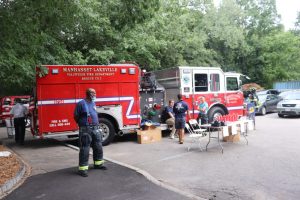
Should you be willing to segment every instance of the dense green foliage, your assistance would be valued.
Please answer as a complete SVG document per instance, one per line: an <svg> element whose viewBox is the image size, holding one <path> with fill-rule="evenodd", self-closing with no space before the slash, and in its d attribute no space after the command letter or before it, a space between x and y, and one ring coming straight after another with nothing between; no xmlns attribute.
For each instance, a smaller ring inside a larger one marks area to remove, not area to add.
<svg viewBox="0 0 300 200"><path fill-rule="evenodd" d="M51 1L35 0L0 0L0 94L17 94L29 92L34 84L35 74L34 69L36 65L45 64L100 64L119 63L125 61L132 61L149 70L153 70L171 67L179 65L204 66L220 66L225 71L237 71L252 77L252 82L256 82L266 87L271 87L274 81L293 80L300 80L300 33L300 14L294 30L284 32L284 27L280 23L280 17L277 13L275 0L224 0L219 7L215 7L211 0L112 0L108 1L100 0L67 0L63 1L55 0Z"/></svg>

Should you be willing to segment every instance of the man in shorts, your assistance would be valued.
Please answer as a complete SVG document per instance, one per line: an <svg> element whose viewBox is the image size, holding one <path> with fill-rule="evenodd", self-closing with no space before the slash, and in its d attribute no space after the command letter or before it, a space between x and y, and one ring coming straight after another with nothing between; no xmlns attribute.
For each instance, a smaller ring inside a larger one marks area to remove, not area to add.
<svg viewBox="0 0 300 200"><path fill-rule="evenodd" d="M178 100L179 101L174 104L173 110L175 114L175 127L179 136L179 144L183 144L184 138L184 132L186 120L186 113L187 113L189 118L191 118L190 115L188 104L184 101L182 99L182 94L177 94Z"/></svg>

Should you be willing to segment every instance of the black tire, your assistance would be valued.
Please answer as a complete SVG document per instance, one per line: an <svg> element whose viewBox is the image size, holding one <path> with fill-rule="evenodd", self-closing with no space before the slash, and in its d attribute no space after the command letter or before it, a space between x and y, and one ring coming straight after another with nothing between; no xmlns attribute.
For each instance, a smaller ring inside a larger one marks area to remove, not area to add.
<svg viewBox="0 0 300 200"><path fill-rule="evenodd" d="M278 114L279 117L282 118L285 116L282 114Z"/></svg>
<svg viewBox="0 0 300 200"><path fill-rule="evenodd" d="M208 118L209 122L213 122L216 117L218 116L225 115L225 111L220 107L214 107L209 111L208 116Z"/></svg>
<svg viewBox="0 0 300 200"><path fill-rule="evenodd" d="M105 146L107 145L113 141L116 134L115 129L113 125L110 121L111 120L109 120L105 118L99 118L99 123L100 127L102 130L102 145Z"/></svg>

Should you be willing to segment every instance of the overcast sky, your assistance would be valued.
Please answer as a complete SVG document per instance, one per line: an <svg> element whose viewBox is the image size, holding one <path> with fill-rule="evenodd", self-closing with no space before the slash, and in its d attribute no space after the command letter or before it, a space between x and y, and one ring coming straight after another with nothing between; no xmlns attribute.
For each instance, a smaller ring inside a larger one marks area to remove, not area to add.
<svg viewBox="0 0 300 200"><path fill-rule="evenodd" d="M297 17L297 12L299 12L300 10L300 0L276 0L277 10L278 12L281 16L281 23L284 24L286 30L293 28ZM214 0L217 5L221 0Z"/></svg>
<svg viewBox="0 0 300 200"><path fill-rule="evenodd" d="M278 13L281 15L281 21L284 25L286 30L293 28L297 17L297 12L299 12L300 10L300 0L276 0L277 8Z"/></svg>

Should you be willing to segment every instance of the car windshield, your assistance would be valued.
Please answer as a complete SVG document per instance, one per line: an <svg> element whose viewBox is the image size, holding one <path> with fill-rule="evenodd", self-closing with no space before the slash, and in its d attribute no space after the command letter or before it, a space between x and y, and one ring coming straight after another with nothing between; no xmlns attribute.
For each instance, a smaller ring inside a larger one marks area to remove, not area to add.
<svg viewBox="0 0 300 200"><path fill-rule="evenodd" d="M258 90L257 95L260 95L267 94L267 91L259 91Z"/></svg>
<svg viewBox="0 0 300 200"><path fill-rule="evenodd" d="M291 100L300 100L300 92L293 92L295 93L290 93L287 95L286 95L284 99Z"/></svg>
<svg viewBox="0 0 300 200"><path fill-rule="evenodd" d="M267 100L266 99L268 95L266 94L258 94L258 97L259 101L263 102Z"/></svg>

